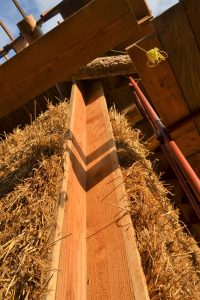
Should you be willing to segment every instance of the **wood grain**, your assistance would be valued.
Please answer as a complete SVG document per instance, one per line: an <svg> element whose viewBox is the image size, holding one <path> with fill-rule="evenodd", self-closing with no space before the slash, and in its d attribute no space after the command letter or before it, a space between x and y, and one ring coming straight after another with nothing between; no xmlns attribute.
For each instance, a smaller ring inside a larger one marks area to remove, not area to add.
<svg viewBox="0 0 200 300"><path fill-rule="evenodd" d="M151 12L148 6L146 1L144 0L129 0L129 3L133 10L135 15L136 15L137 20L143 19L144 17L152 15L151 14Z"/></svg>
<svg viewBox="0 0 200 300"><path fill-rule="evenodd" d="M97 83L93 85L87 98L86 112L87 116L87 181L87 241L88 299L94 300L107 299L136 299L140 300L144 299L148 299L148 295L134 236L134 232L129 214L126 209L128 208L124 189L123 178L119 168L115 146L107 110L106 103L101 86Z"/></svg>
<svg viewBox="0 0 200 300"><path fill-rule="evenodd" d="M146 64L147 60L145 53L133 45L127 48L128 52L138 71L144 85L156 109L164 124L168 127L185 117L190 115L190 111L188 101L186 103L186 96L182 94L182 89L174 74L171 64L166 60L154 68L148 68ZM194 122L191 122L172 132L172 136L183 153L187 157L194 155L200 148L200 137ZM138 45L147 51L155 47L163 49L155 33L143 39L136 44ZM192 167L195 169L196 165L192 163Z"/></svg>
<svg viewBox="0 0 200 300"><path fill-rule="evenodd" d="M200 150L199 152L194 154L189 157L188 158L189 163L192 165L194 170L199 177L200 177Z"/></svg>
<svg viewBox="0 0 200 300"><path fill-rule="evenodd" d="M55 8L54 10L59 10L63 18L65 19L71 15L71 14L80 9L85 5L91 2L93 0L75 0L77 1L71 0L65 0L61 3L57 5L57 9ZM146 16L149 15L150 15L150 11L146 2L146 0L128 0L129 3L131 7L134 11L134 13L136 16L137 20L141 19Z"/></svg>
<svg viewBox="0 0 200 300"><path fill-rule="evenodd" d="M79 300L85 299L98 300L113 300L124 299L145 300L149 299L147 288L136 243L131 219L129 215L122 174L119 167L116 150L103 91L100 83L94 82L81 88L75 84L73 87L71 99L72 103L72 108L67 145L65 156L65 175L63 183L60 212L55 239L61 238L55 244L53 253L52 272L53 276L49 284L50 293L45 300L58 300L62 299Z"/></svg>
<svg viewBox="0 0 200 300"><path fill-rule="evenodd" d="M62 240L60 250L60 255L55 299L59 300L62 299L78 299L82 300L87 299L86 292L87 281L86 256L86 176L85 155L86 139L85 134L86 130L85 107L84 101L81 93L78 87L74 85L72 93L72 101L73 103L70 126L70 138L67 151L69 168L67 182L67 197L65 207L62 235Z"/></svg>
<svg viewBox="0 0 200 300"><path fill-rule="evenodd" d="M127 0L94 0L44 36L36 41L0 67L0 118L46 90L56 83L68 77L75 72L81 67L97 57L101 55L121 42L134 37L136 41L140 33L140 30L135 17L131 10Z"/></svg>
<svg viewBox="0 0 200 300"><path fill-rule="evenodd" d="M198 44L199 50L200 48L200 32L199 28L200 12L200 4L199 0L181 0L181 2L183 5L188 18L194 35Z"/></svg>
<svg viewBox="0 0 200 300"><path fill-rule="evenodd" d="M200 108L200 87L199 83L200 73L200 56L199 49L194 36L189 22L183 6L180 2L162 14L158 17L153 20L153 23L156 29L156 32L163 48L168 54L168 58L177 80L183 93L185 99L189 108L190 112L194 112ZM200 133L200 120L195 122Z"/></svg>
<svg viewBox="0 0 200 300"><path fill-rule="evenodd" d="M195 125L194 122L192 122L183 126L179 129L175 130L171 133L171 135L176 142L179 147L185 156L188 157L194 154L200 150L200 135L199 135ZM195 167L195 165L192 166Z"/></svg>
<svg viewBox="0 0 200 300"><path fill-rule="evenodd" d="M170 65L168 61L163 62L154 68L147 67L147 59L146 54L142 51L133 45L129 47L128 46L127 50L137 70L147 91L161 118L166 126L170 126L180 119L181 119L189 114L189 110ZM136 44L147 51L155 47L162 48L157 38L156 34L153 34L136 43Z"/></svg>

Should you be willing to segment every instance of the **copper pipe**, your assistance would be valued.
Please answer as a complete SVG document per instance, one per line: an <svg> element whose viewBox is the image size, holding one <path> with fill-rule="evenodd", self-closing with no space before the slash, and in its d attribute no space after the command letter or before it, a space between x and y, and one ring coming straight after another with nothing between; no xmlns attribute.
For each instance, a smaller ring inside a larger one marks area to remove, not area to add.
<svg viewBox="0 0 200 300"><path fill-rule="evenodd" d="M199 201L200 201L200 181L198 177L184 156L179 148L176 144L172 139L166 128L146 98L137 84L132 77L129 77L130 82L134 89L137 95L144 110L153 124L157 137L158 140L160 141L161 145L164 144L167 150L174 159L178 168L180 169L184 177L194 193ZM184 189L184 183L183 185L182 183L183 187ZM192 199L190 199L191 201L192 203Z"/></svg>
<svg viewBox="0 0 200 300"><path fill-rule="evenodd" d="M200 220L200 208L198 204L195 199L194 195L190 189L184 177L184 176L179 168L177 168L177 166L176 162L170 152L165 145L161 145L161 147L165 155L170 163L175 174L181 183L181 185L183 189L184 190L186 195L190 201L196 213Z"/></svg>

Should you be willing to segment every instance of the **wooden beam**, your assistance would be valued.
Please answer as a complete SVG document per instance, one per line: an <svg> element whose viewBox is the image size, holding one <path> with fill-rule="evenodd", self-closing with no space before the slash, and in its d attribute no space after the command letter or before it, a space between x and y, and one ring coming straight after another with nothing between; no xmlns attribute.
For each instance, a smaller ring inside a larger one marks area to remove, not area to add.
<svg viewBox="0 0 200 300"><path fill-rule="evenodd" d="M65 20L67 18L80 9L85 5L91 2L93 0L75 0L77 1L71 0L64 0L55 6L55 7L51 8L43 13L40 17L41 17L37 22L38 25L40 25L47 21L53 17L57 14L60 13ZM136 17L138 21L146 17L151 15L151 12L145 0L129 0L129 4L130 6L133 10Z"/></svg>
<svg viewBox="0 0 200 300"><path fill-rule="evenodd" d="M154 68L147 67L147 58L144 52L133 45L127 48L129 54L132 59L146 89L156 109L164 124L168 127L185 117L190 115L190 112L184 96L183 97L182 91L172 69L171 64L166 60ZM190 156L198 151L200 144L200 137L194 122L190 122L190 123L178 128L171 133L172 136L186 157ZM163 49L155 33L143 39L136 43L140 47L148 51L153 48L156 47ZM187 87L189 88L190 83L187 82ZM173 41L175 37L170 39ZM164 50L168 50L165 47ZM176 47L175 49L172 51L176 51ZM192 167L196 167L193 164ZM179 66L181 68L180 63Z"/></svg>
<svg viewBox="0 0 200 300"><path fill-rule="evenodd" d="M65 184L67 187L67 202L65 207L63 227L62 230L62 237L67 237L62 240L60 248L59 266L56 268L60 270L57 276L57 280L56 289L55 298L51 297L58 300L63 299L75 299L86 300L87 284L86 238L86 159L86 117L85 104L80 89L74 84L72 91L71 102L72 100L72 107L70 124L69 129L69 139L67 145L67 150L66 163L68 166L68 175Z"/></svg>
<svg viewBox="0 0 200 300"><path fill-rule="evenodd" d="M194 170L199 177L200 177L200 151L196 152L198 153L195 153L188 158L189 163L192 165Z"/></svg>
<svg viewBox="0 0 200 300"><path fill-rule="evenodd" d="M85 5L91 2L93 0L75 0L77 1L71 0L64 0L57 6L59 6L59 10L64 19L65 19L71 15L71 14L80 9ZM129 4L135 15L137 20L139 20L147 16L151 15L151 12L145 0L128 0Z"/></svg>
<svg viewBox="0 0 200 300"><path fill-rule="evenodd" d="M122 41L134 37L136 41L140 35L140 31L135 17L132 13L127 0L118 0L114 1L110 0L97 0L92 2L66 20L61 24L4 64L0 68L0 118L46 90L56 83L63 80L75 72L81 67L107 51L114 47Z"/></svg>
<svg viewBox="0 0 200 300"><path fill-rule="evenodd" d="M178 84L170 65L168 61L163 62L154 68L149 68L147 65L147 58L145 53L134 45L133 45L129 47L128 46L127 50L138 72L147 91L161 118L166 126L169 126L188 115L189 115L189 110ZM136 43L136 44L147 51L155 47L162 49L156 34L152 34Z"/></svg>
<svg viewBox="0 0 200 300"><path fill-rule="evenodd" d="M74 84L71 98L72 108L69 130L69 138L66 149L64 188L61 193L65 196L60 205L63 205L58 216L64 220L62 227L59 225L60 236L59 241L54 250L52 269L59 270L56 274L52 271L53 277L49 284L50 291L46 300L75 299L80 300L95 299L149 300L148 292L135 239L131 218L127 209L128 204L126 198L122 174L120 170L106 103L100 83L92 82L89 86L85 85L82 89ZM59 224L63 221L58 219Z"/></svg>
<svg viewBox="0 0 200 300"><path fill-rule="evenodd" d="M171 134L173 138L176 142L179 147L185 156L188 157L199 151L200 147L200 136L194 122L191 122L173 131Z"/></svg>
<svg viewBox="0 0 200 300"><path fill-rule="evenodd" d="M151 15L151 12L148 6L146 1L144 0L129 0L130 6L131 6L133 10L135 15L136 15L137 20L139 20Z"/></svg>
<svg viewBox="0 0 200 300"><path fill-rule="evenodd" d="M17 25L20 31L21 36L30 44L35 40L43 35L43 33L40 27L36 25L36 21L32 14L28 16L26 16L26 18L19 22Z"/></svg>
<svg viewBox="0 0 200 300"><path fill-rule="evenodd" d="M136 299L140 300L149 298L137 248L131 219L127 209L128 204L126 198L122 174L119 165L114 140L103 90L100 84L96 82L90 88L87 94L86 103L86 131L87 175L87 258L88 264L87 268L88 272L88 299L128 299L126 300Z"/></svg>
<svg viewBox="0 0 200 300"><path fill-rule="evenodd" d="M154 25L159 39L163 48L168 54L168 58L171 65L173 71L179 84L190 112L194 112L200 108L200 87L199 83L200 73L200 58L199 49L194 35L191 28L190 23L185 12L183 5L180 3L178 3L162 14L153 20ZM200 120L195 121L195 122L200 134Z"/></svg>
<svg viewBox="0 0 200 300"><path fill-rule="evenodd" d="M181 0L181 2L183 5L190 23L192 30L198 44L199 50L200 48L200 32L199 28L200 12L200 1L198 0Z"/></svg>

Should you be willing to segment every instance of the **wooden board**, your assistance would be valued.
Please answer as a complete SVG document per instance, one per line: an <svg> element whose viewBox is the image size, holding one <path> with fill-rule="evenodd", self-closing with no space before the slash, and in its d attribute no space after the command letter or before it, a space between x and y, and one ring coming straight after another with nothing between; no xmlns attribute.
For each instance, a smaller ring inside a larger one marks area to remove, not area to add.
<svg viewBox="0 0 200 300"><path fill-rule="evenodd" d="M189 157L188 156L188 160L191 165L198 176L200 177L200 150L198 153L194 154Z"/></svg>
<svg viewBox="0 0 200 300"><path fill-rule="evenodd" d="M68 176L66 184L67 184L67 196L65 206L64 218L62 234L62 239L60 251L59 262L57 278L56 293L55 299L87 299L86 293L87 281L86 256L86 177L85 152L86 146L85 125L86 127L85 110L85 104L80 91L78 87L75 84L72 91L72 99L73 105L71 114L71 118L69 130L69 137L70 139L67 145L68 149L66 149L68 155L67 159L68 163Z"/></svg>
<svg viewBox="0 0 200 300"><path fill-rule="evenodd" d="M64 19L68 17L73 13L88 3L89 3L93 0L75 0L77 1L71 0L65 0L61 2L63 3L56 5L58 6L61 14ZM135 17L136 15L137 20L139 20L147 16L147 15L151 15L151 13L145 0L130 0L128 1L131 7L134 11Z"/></svg>
<svg viewBox="0 0 200 300"><path fill-rule="evenodd" d="M127 0L118 0L114 1L110 0L97 0L91 2L82 9L67 19L57 27L38 40L4 64L0 66L0 118L46 90L57 82L62 80L78 70L82 66L114 47L121 42L131 38L137 39L140 34L140 30L135 17L131 10Z"/></svg>
<svg viewBox="0 0 200 300"><path fill-rule="evenodd" d="M86 107L87 119L87 213L87 246L88 274L88 299L94 300L98 299L136 299L140 300L144 299L148 299L148 295L141 267L134 236L134 232L129 214L125 208L127 206L122 175L119 168L117 156L112 132L107 110L106 103L101 86L97 83L92 88L88 97L88 102Z"/></svg>
<svg viewBox="0 0 200 300"><path fill-rule="evenodd" d="M198 152L199 152L200 148L200 135L199 135L195 125L194 122L192 122L185 125L178 129L173 131L171 135L176 142L179 147L185 156L188 157Z"/></svg>
<svg viewBox="0 0 200 300"><path fill-rule="evenodd" d="M170 126L176 122L189 114L188 108L178 84L168 61L163 62L154 68L147 67L147 58L145 52L133 45L129 47L128 46L127 50L138 72L147 91L161 118L166 126ZM136 44L147 51L155 47L162 48L155 34L153 34L136 43Z"/></svg>
<svg viewBox="0 0 200 300"><path fill-rule="evenodd" d="M137 20L139 20L151 15L151 12L145 0L129 0L130 6L131 6L133 10L135 15L136 15Z"/></svg>
<svg viewBox="0 0 200 300"><path fill-rule="evenodd" d="M175 76L170 63L166 60L154 68L147 67L147 59L144 52L133 45L127 49L129 54L137 69L144 85L156 109L164 124L169 127L186 116L190 114L189 108L183 95ZM172 136L175 140L183 153L187 157L194 155L200 148L200 137L195 124L192 120L192 122L179 128L172 132ZM155 34L153 34L136 43L141 47L147 51L155 47L162 48ZM192 162L192 167L196 167Z"/></svg>
<svg viewBox="0 0 200 300"><path fill-rule="evenodd" d="M59 243L53 256L53 262L54 276L49 285L51 293L47 296L47 300L55 300L65 299L76 300L89 299L93 300L106 299L145 300L149 299L147 288L135 239L133 226L129 215L122 176L119 166L113 137L102 87L97 82L83 88L87 91L84 97L78 86L74 84L72 95L72 111L66 160L65 159L67 174L65 184L66 201L63 205L65 211L60 215L64 219ZM84 99L88 103L85 107Z"/></svg>
<svg viewBox="0 0 200 300"><path fill-rule="evenodd" d="M200 108L200 87L199 83L200 73L200 56L199 49L194 36L188 19L183 6L180 2L153 20L153 23L156 29L156 32L163 48L168 54L168 58L177 80L179 84L184 96L188 106L190 112L194 112ZM195 122L200 133L200 120Z"/></svg>
<svg viewBox="0 0 200 300"><path fill-rule="evenodd" d="M200 32L199 28L200 12L200 1L198 0L181 0L181 2L183 5L188 18L194 35L198 44L199 50L200 48Z"/></svg>

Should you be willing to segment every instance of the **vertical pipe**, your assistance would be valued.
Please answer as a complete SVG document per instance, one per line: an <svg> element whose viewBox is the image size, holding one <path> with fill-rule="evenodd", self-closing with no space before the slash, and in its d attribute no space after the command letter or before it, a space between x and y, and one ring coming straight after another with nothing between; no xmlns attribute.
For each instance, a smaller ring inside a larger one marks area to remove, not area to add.
<svg viewBox="0 0 200 300"><path fill-rule="evenodd" d="M172 139L168 133L165 127L162 123L160 119L140 89L137 84L132 77L129 77L130 82L138 96L141 103L152 122L155 126L160 136L161 140L167 148L170 153L174 158L178 167L179 167L183 174L193 191L199 201L200 201L200 181L198 177L176 144Z"/></svg>

